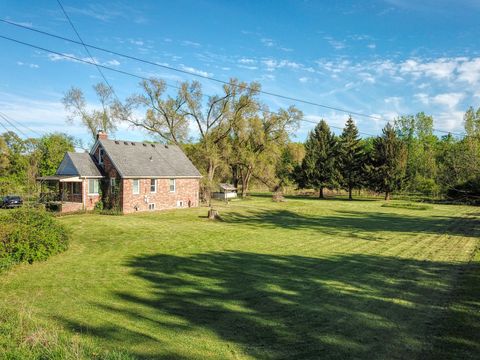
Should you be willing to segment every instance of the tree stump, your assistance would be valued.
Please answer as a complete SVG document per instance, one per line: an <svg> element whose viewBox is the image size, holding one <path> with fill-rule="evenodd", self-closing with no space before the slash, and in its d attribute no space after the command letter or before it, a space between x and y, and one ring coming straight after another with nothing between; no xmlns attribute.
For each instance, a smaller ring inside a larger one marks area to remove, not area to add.
<svg viewBox="0 0 480 360"><path fill-rule="evenodd" d="M220 220L221 218L217 210L213 209L209 209L208 214L208 219L213 220Z"/></svg>

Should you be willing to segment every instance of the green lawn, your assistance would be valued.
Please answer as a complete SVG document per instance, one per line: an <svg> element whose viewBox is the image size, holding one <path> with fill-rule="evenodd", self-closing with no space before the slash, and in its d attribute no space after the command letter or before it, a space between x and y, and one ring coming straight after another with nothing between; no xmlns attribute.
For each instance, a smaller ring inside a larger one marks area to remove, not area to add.
<svg viewBox="0 0 480 360"><path fill-rule="evenodd" d="M480 354L480 256L474 252L479 247L480 210L474 207L435 205L424 208L382 207L383 201L350 201L291 198L284 203L272 203L269 197L258 196L252 199L219 206L223 221L207 221L205 208L123 216L77 215L59 218L72 231L70 250L43 263L18 266L0 276L0 307L12 309L29 309L35 318L66 330L105 349L121 349L138 358L219 359L278 358L289 359L342 358L373 359L479 358Z"/></svg>

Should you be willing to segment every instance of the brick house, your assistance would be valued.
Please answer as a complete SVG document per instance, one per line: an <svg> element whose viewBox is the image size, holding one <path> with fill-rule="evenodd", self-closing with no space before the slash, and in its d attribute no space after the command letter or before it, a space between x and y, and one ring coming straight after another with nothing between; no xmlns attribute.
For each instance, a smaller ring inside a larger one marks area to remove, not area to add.
<svg viewBox="0 0 480 360"><path fill-rule="evenodd" d="M42 182L53 182L58 183L58 194L61 212L68 212L94 209L96 203L102 200L105 206L119 209L124 213L194 207L199 206L199 184L201 176L199 172L178 146L119 140L110 140L106 133L98 132L97 140L89 153L66 153L54 176L42 177L38 179Z"/></svg>

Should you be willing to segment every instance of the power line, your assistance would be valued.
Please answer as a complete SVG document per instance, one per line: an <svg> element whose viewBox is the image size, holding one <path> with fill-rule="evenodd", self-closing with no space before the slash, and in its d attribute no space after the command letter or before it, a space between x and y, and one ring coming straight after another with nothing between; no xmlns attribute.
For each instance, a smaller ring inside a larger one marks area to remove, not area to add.
<svg viewBox="0 0 480 360"><path fill-rule="evenodd" d="M0 117L21 134L27 138L29 137L28 135L16 126L13 122L9 121L9 119L8 118L4 116L0 113Z"/></svg>
<svg viewBox="0 0 480 360"><path fill-rule="evenodd" d="M123 70L117 69L101 64L91 61L79 58L71 55L65 54L52 50L42 47L8 37L1 35L0 34L0 38L40 50L54 54L73 60L84 63L96 66L125 75L134 77L143 80L151 80L143 76L131 73ZM318 124L318 122L306 119L301 119L301 121L310 123L314 124ZM167 83L165 84L168 86L180 90L180 87ZM362 132L358 132L364 135L370 136L374 136L376 135ZM331 126L329 127L341 130L344 128L336 126ZM267 111L265 113L274 114L274 111ZM208 95L202 95L205 97Z"/></svg>
<svg viewBox="0 0 480 360"><path fill-rule="evenodd" d="M31 132L39 136L42 136L46 134L47 133L43 132L41 133L35 130L34 130L26 125L25 125L14 119L4 113L0 112L0 115L7 118L11 121L24 128L25 128Z"/></svg>
<svg viewBox="0 0 480 360"><path fill-rule="evenodd" d="M8 24L14 26L31 31L66 41L82 45L88 48L94 49L132 60L174 71L204 79L227 85L232 85L230 82L215 78L195 73L144 59L93 45L80 42L44 31L36 29L9 21L1 18L0 21ZM340 112L348 114L380 121L389 122L389 120L376 116L327 105L321 104L316 102L310 101L262 90L254 90L261 94L262 94L309 105ZM453 133L445 130L433 129L436 132L461 136L463 134ZM250 90L253 90L249 86L243 88ZM240 85L233 85L234 86L240 87Z"/></svg>
<svg viewBox="0 0 480 360"><path fill-rule="evenodd" d="M89 48L86 45L70 18L63 6L60 0L56 0L63 13L83 46L85 50L97 69L103 79L110 90L114 95L118 102L121 104L121 102L115 91L109 82L101 69L90 52Z"/></svg>
<svg viewBox="0 0 480 360"><path fill-rule="evenodd" d="M92 65L115 72L125 75L137 78L143 80L149 81L150 79L140 75L135 74L122 70L113 68L96 62L83 59L70 55L62 53L29 43L12 38L1 35L0 34L0 38L7 40L26 46L54 54L76 61ZM433 130L450 134L461 137L462 135L460 134L433 129ZM306 122L314 124L318 124L318 122L306 119L301 119L300 121ZM164 83L170 87L178 90L181 88L179 87L168 83ZM363 132L359 131L359 133L364 135L371 136L376 136L376 135ZM343 130L343 128L336 126L330 125L331 128L334 128L339 130ZM274 111L266 111L267 113L274 114ZM208 95L204 94L203 96L205 97Z"/></svg>

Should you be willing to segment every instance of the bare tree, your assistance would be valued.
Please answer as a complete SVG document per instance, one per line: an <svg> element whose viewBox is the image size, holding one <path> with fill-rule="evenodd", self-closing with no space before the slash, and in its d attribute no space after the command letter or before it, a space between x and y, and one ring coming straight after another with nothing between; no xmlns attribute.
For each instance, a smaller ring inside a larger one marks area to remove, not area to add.
<svg viewBox="0 0 480 360"><path fill-rule="evenodd" d="M91 135L93 140L95 140L98 129L105 132L111 132L115 131L118 120L116 108L116 103L112 89L103 83L98 83L93 87L101 106L101 109L88 110L84 94L80 89L73 87L65 94L62 100L66 110L69 112L68 117L68 121L71 123L78 121L87 128Z"/></svg>

